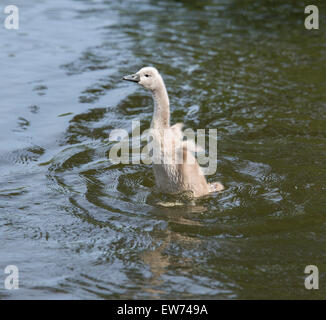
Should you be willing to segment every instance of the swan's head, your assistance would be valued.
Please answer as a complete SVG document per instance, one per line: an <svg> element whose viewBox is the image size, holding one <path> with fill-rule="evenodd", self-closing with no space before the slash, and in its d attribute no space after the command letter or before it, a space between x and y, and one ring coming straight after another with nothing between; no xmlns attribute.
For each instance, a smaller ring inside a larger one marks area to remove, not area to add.
<svg viewBox="0 0 326 320"><path fill-rule="evenodd" d="M123 77L123 80L132 81L132 82L136 82L141 85L145 88L150 90L153 91L160 87L160 86L164 85L163 82L162 78L156 68L152 67L145 67L141 69L136 73Z"/></svg>

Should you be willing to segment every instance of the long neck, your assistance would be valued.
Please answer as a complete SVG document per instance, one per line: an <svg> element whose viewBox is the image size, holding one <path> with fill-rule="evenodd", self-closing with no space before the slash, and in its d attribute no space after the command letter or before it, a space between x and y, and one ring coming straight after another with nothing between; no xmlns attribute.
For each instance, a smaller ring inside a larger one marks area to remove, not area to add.
<svg viewBox="0 0 326 320"><path fill-rule="evenodd" d="M152 91L152 92L154 103L154 112L151 127L155 129L164 128L166 128L170 126L170 115L169 100L168 96L167 91L163 82L163 80L161 84L156 90Z"/></svg>

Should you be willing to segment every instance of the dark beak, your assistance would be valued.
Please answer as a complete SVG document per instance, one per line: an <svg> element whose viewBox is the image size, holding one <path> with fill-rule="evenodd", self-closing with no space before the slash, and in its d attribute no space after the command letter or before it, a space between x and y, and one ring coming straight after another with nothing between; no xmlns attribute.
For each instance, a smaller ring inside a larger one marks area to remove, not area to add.
<svg viewBox="0 0 326 320"><path fill-rule="evenodd" d="M124 75L123 80L135 82L139 82L140 80L139 74L133 74L129 75L125 76Z"/></svg>

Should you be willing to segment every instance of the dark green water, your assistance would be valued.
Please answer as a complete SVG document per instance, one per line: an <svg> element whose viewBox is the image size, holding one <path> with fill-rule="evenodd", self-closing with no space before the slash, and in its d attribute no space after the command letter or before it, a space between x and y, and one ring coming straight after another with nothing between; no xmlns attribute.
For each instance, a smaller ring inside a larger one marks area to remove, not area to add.
<svg viewBox="0 0 326 320"><path fill-rule="evenodd" d="M29 2L18 0L14 3L20 8L20 30L4 30L3 22L5 15L1 14L0 126L0 298L75 298L138 299L177 298L240 299L321 299L326 297L326 10L319 0L313 1L320 9L320 30L307 31L303 28L305 1L198 1L102 1L42 0ZM156 66L164 77L170 97L173 123L182 122L189 128L218 128L218 170L208 181L220 180L227 188L223 193L198 200L195 204L165 208L157 205L157 200L167 200L166 196L155 193L154 180L150 165L113 165L107 157L113 143L107 140L112 129L123 128L131 132L131 121L141 119L142 129L149 127L153 109L150 95L135 85L120 81L121 77L147 65ZM20 270L20 290L10 291L3 289L4 267L15 264ZM320 290L309 291L304 288L305 265L316 264L320 272Z"/></svg>

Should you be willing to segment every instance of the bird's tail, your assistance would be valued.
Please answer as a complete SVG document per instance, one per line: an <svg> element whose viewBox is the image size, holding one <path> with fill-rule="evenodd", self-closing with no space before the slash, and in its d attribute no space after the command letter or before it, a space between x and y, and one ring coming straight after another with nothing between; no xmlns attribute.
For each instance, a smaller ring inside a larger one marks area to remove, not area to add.
<svg viewBox="0 0 326 320"><path fill-rule="evenodd" d="M223 185L219 182L214 182L209 184L210 190L210 192L219 192L225 189Z"/></svg>

